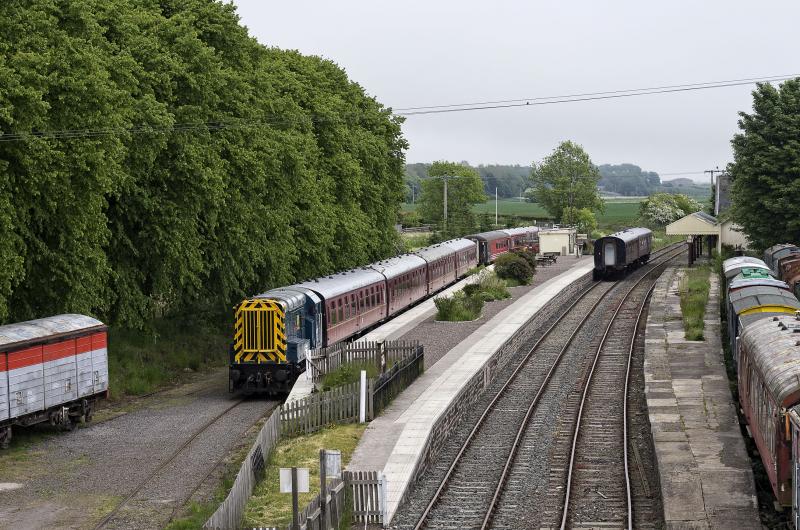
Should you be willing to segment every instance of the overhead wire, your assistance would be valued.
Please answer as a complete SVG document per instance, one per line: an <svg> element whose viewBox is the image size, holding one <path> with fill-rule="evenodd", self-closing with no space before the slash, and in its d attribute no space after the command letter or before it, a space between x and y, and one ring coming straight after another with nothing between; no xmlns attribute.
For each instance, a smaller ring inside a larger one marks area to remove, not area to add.
<svg viewBox="0 0 800 530"><path fill-rule="evenodd" d="M379 111L389 111L392 116L405 117L430 114L437 114L517 107L536 106L611 99L658 94L685 92L746 85L756 82L774 82L800 77L800 73L789 75L745 78L727 81L671 85L657 87L595 92L558 96L549 96L523 99L480 102L469 104L458 104L412 107L407 107L400 109L384 108ZM187 123L178 123L166 126L153 126L139 125L131 127L116 127L50 130L46 131L21 131L0 132L0 142L18 141L30 138L73 139L129 134L154 134L244 129L283 124L336 121L352 114L345 113L332 117L316 115L303 115L299 117L285 116L275 116L275 118Z"/></svg>

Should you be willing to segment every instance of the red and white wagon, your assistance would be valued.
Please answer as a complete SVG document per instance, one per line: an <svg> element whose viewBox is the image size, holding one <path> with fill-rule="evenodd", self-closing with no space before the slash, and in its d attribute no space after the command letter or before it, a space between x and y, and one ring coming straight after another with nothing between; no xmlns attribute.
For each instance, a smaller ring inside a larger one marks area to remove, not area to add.
<svg viewBox="0 0 800 530"><path fill-rule="evenodd" d="M11 438L13 425L27 426L45 421L70 430L82 416L86 422L90 420L97 399L108 394L107 326L92 317L75 314L66 314L24 322L0 326L0 445L7 446Z"/></svg>

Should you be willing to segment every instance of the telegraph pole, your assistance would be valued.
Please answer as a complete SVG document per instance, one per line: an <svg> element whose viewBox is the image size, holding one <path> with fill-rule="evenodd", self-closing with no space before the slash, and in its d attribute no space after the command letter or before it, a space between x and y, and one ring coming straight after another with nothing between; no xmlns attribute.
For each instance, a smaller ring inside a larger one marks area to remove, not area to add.
<svg viewBox="0 0 800 530"><path fill-rule="evenodd" d="M447 193L448 185L448 181L451 176L444 175L444 176L439 177L443 179L444 184L443 188L444 192L443 205L443 230L446 234L447 228L447 203L448 191Z"/></svg>
<svg viewBox="0 0 800 530"><path fill-rule="evenodd" d="M718 166L716 166L716 168L712 170L707 170L703 172L706 173L710 174L711 178L711 185L714 186L714 176L715 172L720 174L725 172L725 170L720 170Z"/></svg>

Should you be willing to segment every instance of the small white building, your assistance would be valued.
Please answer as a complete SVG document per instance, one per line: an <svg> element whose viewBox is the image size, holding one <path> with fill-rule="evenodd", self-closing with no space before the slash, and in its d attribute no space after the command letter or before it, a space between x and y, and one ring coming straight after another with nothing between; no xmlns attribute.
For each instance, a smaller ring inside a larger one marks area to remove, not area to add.
<svg viewBox="0 0 800 530"><path fill-rule="evenodd" d="M738 225L724 215L719 218L713 216L705 212L699 211L685 216L667 225L666 230L666 235L705 236L713 238L717 251L721 252L722 245L728 245L745 250L748 245L748 240Z"/></svg>
<svg viewBox="0 0 800 530"><path fill-rule="evenodd" d="M542 230L538 234L539 238L539 250L540 254L556 253L560 255L570 255L575 253L576 235L576 228L559 228Z"/></svg>

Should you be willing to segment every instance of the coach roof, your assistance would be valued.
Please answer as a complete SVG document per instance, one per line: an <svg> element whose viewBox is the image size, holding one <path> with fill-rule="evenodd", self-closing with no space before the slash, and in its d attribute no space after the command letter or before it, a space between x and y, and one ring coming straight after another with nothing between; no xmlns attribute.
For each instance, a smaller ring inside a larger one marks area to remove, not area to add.
<svg viewBox="0 0 800 530"><path fill-rule="evenodd" d="M370 268L364 268L354 269L332 275L319 278L297 284L291 287L302 287L313 290L318 293L326 299L333 298L346 293L368 286L385 281L384 276L378 272Z"/></svg>
<svg viewBox="0 0 800 530"><path fill-rule="evenodd" d="M77 314L63 314L44 318L0 326L0 347L27 341L75 332L104 326L103 322L88 316Z"/></svg>
<svg viewBox="0 0 800 530"><path fill-rule="evenodd" d="M625 242L629 242L634 240L642 236L653 234L649 229L636 227L638 228L630 228L610 234L600 239L613 238L619 239Z"/></svg>
<svg viewBox="0 0 800 530"><path fill-rule="evenodd" d="M370 265L369 267L382 274L389 280L406 273L424 267L426 264L425 260L418 256L411 254L407 254L399 256L392 257Z"/></svg>
<svg viewBox="0 0 800 530"><path fill-rule="evenodd" d="M759 320L746 327L741 336L743 346L762 376L767 388L781 406L788 407L796 404L800 395L800 334L794 330L800 329L800 322L794 317L786 315Z"/></svg>

